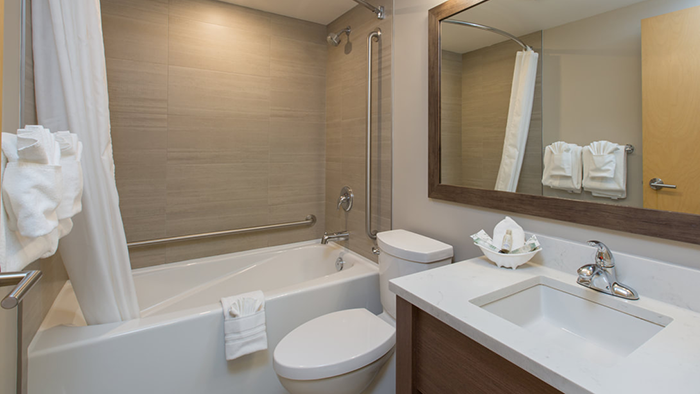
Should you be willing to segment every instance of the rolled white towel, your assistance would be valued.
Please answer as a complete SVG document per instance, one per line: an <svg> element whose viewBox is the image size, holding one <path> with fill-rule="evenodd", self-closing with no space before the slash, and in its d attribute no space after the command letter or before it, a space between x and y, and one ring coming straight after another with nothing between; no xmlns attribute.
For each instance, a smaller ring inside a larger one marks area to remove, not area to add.
<svg viewBox="0 0 700 394"><path fill-rule="evenodd" d="M61 155L60 151L60 147L54 136L49 129L45 129L41 126L26 126L26 128L17 130L17 141L18 161L25 161L40 164L59 165Z"/></svg>
<svg viewBox="0 0 700 394"><path fill-rule="evenodd" d="M265 299L262 291L256 291L235 296L223 298L221 300L224 316L224 342L226 357L227 360L232 360L247 354L267 349L267 341L265 311Z"/></svg>
<svg viewBox="0 0 700 394"><path fill-rule="evenodd" d="M34 238L25 237L15 231L10 230L7 225L7 213L5 209L0 209L0 256L4 256L0 260L0 271L5 272L21 271L29 264L38 259L48 257L54 254L57 250L60 238L70 232L74 223L69 219L59 220L58 227L46 235ZM6 165L7 161L3 153L2 158L2 165Z"/></svg>
<svg viewBox="0 0 700 394"><path fill-rule="evenodd" d="M83 147L76 134L65 131L60 131L54 134L56 140L59 144L61 153L60 164L62 168L63 184L63 193L61 202L56 211L59 219L67 219L72 217L83 210L81 201L83 192L83 174L80 160Z"/></svg>
<svg viewBox="0 0 700 394"><path fill-rule="evenodd" d="M5 168L2 185L3 203L7 216L7 226L9 230L18 232L23 237L35 238L47 235L58 227L58 218L56 210L60 203L63 193L63 183L60 163L60 148L47 129L24 131L20 136L3 132L3 151L6 155L8 162Z"/></svg>

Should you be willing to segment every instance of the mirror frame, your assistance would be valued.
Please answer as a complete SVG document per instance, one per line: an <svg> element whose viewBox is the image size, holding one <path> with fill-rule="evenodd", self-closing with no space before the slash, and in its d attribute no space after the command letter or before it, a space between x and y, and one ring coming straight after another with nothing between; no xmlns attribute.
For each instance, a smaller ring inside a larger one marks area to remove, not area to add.
<svg viewBox="0 0 700 394"><path fill-rule="evenodd" d="M489 0L449 0L429 10L429 172L428 198L505 211L637 234L696 244L700 244L700 215L656 210L542 196L472 188L445 184L441 183L441 35L440 21L480 4Z"/></svg>

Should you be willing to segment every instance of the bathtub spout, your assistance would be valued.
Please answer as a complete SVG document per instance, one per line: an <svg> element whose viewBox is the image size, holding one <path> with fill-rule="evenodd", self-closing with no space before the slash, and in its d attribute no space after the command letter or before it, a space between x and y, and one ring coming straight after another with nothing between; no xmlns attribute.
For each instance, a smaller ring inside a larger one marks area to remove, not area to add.
<svg viewBox="0 0 700 394"><path fill-rule="evenodd" d="M346 231L342 231L340 232L332 233L330 234L326 232L325 231L323 237L322 235L321 244L326 244L330 241L345 240L349 239L349 233Z"/></svg>

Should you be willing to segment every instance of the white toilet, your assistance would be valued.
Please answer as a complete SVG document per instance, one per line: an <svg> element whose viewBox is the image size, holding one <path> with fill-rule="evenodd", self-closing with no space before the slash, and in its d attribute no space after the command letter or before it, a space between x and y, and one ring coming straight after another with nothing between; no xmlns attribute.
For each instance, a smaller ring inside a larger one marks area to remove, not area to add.
<svg viewBox="0 0 700 394"><path fill-rule="evenodd" d="M453 246L404 230L394 230L376 234L380 251L379 260L380 294L384 312L379 317L365 309L344 310L327 314L302 324L282 339L274 351L274 368L282 385L292 394L358 394L365 390L394 352L395 336L396 297L388 288L390 279L449 264L453 256Z"/></svg>

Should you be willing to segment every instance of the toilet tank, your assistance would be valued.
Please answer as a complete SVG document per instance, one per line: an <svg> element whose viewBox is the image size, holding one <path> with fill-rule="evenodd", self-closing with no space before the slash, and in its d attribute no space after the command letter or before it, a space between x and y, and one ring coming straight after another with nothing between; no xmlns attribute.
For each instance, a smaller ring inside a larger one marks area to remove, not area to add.
<svg viewBox="0 0 700 394"><path fill-rule="evenodd" d="M377 234L377 240L380 251L379 258L380 293L382 304L385 312L396 320L396 298L394 293L389 290L389 281L395 278L446 265L451 263L453 255L453 247L442 242L414 233L404 230L391 230Z"/></svg>

